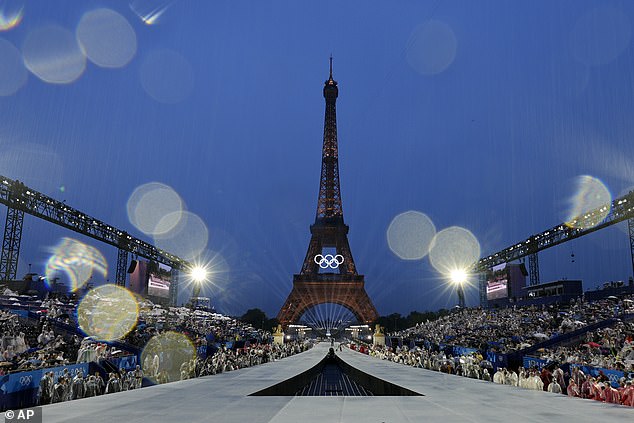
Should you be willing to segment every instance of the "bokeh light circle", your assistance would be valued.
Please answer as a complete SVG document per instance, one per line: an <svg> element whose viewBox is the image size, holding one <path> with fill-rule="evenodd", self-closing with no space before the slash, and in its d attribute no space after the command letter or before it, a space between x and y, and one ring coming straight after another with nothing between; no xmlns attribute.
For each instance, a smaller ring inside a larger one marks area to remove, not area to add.
<svg viewBox="0 0 634 423"><path fill-rule="evenodd" d="M21 53L13 44L6 40L0 38L0 96L10 96L16 92L26 83L28 74L23 62Z"/></svg>
<svg viewBox="0 0 634 423"><path fill-rule="evenodd" d="M135 31L124 17L111 9L101 8L85 13L79 22L76 32L77 39L88 59L97 65L103 67L114 68L123 67L131 61L137 51L137 40Z"/></svg>
<svg viewBox="0 0 634 423"><path fill-rule="evenodd" d="M187 211L165 215L158 225L161 226L166 226L165 222L173 222L176 218L176 214L181 215L178 223L174 228L165 233L155 234L154 239L156 245L160 248L178 256L186 260L193 260L199 257L205 249L207 245L209 236L207 227L201 218L195 214Z"/></svg>
<svg viewBox="0 0 634 423"><path fill-rule="evenodd" d="M463 270L468 272L480 257L480 246L478 241L474 235L468 230L457 226L453 226L442 230L437 233L433 240L430 248L429 257L432 266L440 273L447 276L458 270Z"/></svg>
<svg viewBox="0 0 634 423"><path fill-rule="evenodd" d="M387 239L389 247L393 253L403 260L416 260L421 259L428 254L430 245L436 233L436 229L430 218L426 215L417 211L407 211L396 216L391 222L387 231Z"/></svg>
<svg viewBox="0 0 634 423"><path fill-rule="evenodd" d="M86 66L86 59L77 42L74 35L69 31L61 27L55 26L48 26L33 30L27 36L22 48L25 65L30 71L43 81L50 83L65 84L73 82L81 76Z"/></svg>
<svg viewBox="0 0 634 423"><path fill-rule="evenodd" d="M576 178L576 191L574 196L570 200L570 206L566 223L569 227L584 229L591 228L602 222L610 212L612 199L609 191L602 181L597 178L587 175L582 175Z"/></svg>
<svg viewBox="0 0 634 423"><path fill-rule="evenodd" d="M457 40L453 31L450 26L441 21L435 20L430 20L416 27L409 38L406 59L409 65L420 74L427 75L431 75L441 73L451 65L455 59L457 48Z"/></svg>
<svg viewBox="0 0 634 423"><path fill-rule="evenodd" d="M110 341L121 338L134 329L138 319L139 307L134 295L124 288L110 283L93 289L87 293L80 303L77 310L79 328L87 335L99 340Z"/></svg>
<svg viewBox="0 0 634 423"><path fill-rule="evenodd" d="M46 280L50 282L61 273L65 273L68 277L70 282L69 290L74 292L83 287L90 279L94 272L98 272L105 278L107 275L107 262L103 255L97 249L93 247L71 238L62 238L59 244L52 249L52 255L48 260L45 268Z"/></svg>
<svg viewBox="0 0 634 423"><path fill-rule="evenodd" d="M162 103L172 104L177 103L187 98L193 89L194 85L194 73L192 68L188 61L180 54L174 51L161 49L152 52L146 57L141 66L140 71L141 84L146 93L156 100Z"/></svg>
<svg viewBox="0 0 634 423"><path fill-rule="evenodd" d="M151 182L140 186L135 189L129 198L127 204L127 211L130 222L138 229L148 235L158 235L167 233L176 227L182 216L184 206L181 197L170 187L164 184L156 182Z"/></svg>
<svg viewBox="0 0 634 423"><path fill-rule="evenodd" d="M141 365L145 376L154 382L158 382L160 372L166 372L170 381L180 380L180 370L183 363L187 363L196 357L196 350L191 340L185 334L170 331L154 336L148 341L141 354Z"/></svg>
<svg viewBox="0 0 634 423"><path fill-rule="evenodd" d="M620 55L629 45L632 33L631 24L626 14L612 6L601 6L590 10L579 18L571 33L571 47L573 58L586 65L594 66L607 64Z"/></svg>

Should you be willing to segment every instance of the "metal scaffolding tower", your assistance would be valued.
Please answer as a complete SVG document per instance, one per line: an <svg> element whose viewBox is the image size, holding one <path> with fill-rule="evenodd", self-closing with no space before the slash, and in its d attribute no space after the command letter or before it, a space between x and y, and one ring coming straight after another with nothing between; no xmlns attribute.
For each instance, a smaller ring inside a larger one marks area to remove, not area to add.
<svg viewBox="0 0 634 423"><path fill-rule="evenodd" d="M13 280L16 278L23 224L24 216L24 212L20 210L9 207L7 213L2 246L2 250L0 260L0 280Z"/></svg>
<svg viewBox="0 0 634 423"><path fill-rule="evenodd" d="M528 255L529 267L530 286L538 285L540 283L540 279L538 253L536 252Z"/></svg>

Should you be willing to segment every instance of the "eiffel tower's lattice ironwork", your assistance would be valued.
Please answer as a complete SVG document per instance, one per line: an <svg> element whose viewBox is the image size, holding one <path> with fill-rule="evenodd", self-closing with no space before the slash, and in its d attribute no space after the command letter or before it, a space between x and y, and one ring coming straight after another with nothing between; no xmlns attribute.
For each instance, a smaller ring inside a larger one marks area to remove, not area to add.
<svg viewBox="0 0 634 423"><path fill-rule="evenodd" d="M294 275L293 288L278 314L278 319L284 327L299 320L306 310L319 304L332 303L341 305L349 309L360 322L370 323L376 320L379 316L364 288L364 276L358 274L351 252L347 236L350 227L344 223L339 174L337 129L336 118L336 100L338 96L338 85L332 75L332 58L331 58L329 79L325 82L323 93L326 102L320 184L315 222L310 228L311 238L306 256L299 274ZM326 269L336 271L320 273L319 255L324 255L324 249L334 249L339 257L337 262L332 262L335 267Z"/></svg>

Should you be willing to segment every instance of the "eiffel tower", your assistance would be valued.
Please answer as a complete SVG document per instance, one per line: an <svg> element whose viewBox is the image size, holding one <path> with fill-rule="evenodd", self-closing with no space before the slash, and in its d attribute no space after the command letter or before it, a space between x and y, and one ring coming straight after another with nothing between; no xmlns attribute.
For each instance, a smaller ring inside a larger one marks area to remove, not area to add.
<svg viewBox="0 0 634 423"><path fill-rule="evenodd" d="M367 294L364 287L364 276L358 274L350 249L347 236L349 228L344 222L340 190L336 114L336 100L338 96L337 82L332 77L332 56L330 62L330 75L323 89L323 94L326 101L320 185L315 223L310 226L311 238L306 256L299 274L294 274L292 290L278 314L277 318L283 327L298 321L305 311L320 304L331 303L340 305L351 311L359 321L368 324L378 319L379 315ZM329 254L325 249L336 249Z"/></svg>

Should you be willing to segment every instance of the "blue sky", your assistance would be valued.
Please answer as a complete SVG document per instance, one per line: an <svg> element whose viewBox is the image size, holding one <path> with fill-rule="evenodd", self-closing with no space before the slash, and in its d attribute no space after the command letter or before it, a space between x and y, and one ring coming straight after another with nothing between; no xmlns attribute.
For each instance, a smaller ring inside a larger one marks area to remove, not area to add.
<svg viewBox="0 0 634 423"><path fill-rule="evenodd" d="M275 316L289 291L306 252L317 201L324 108L322 85L328 74L328 56L334 56L334 75L340 90L337 108L342 198L352 252L359 272L365 275L367 291L381 314L437 309L457 303L427 259L403 262L389 251L385 233L393 217L409 209L427 213L439 230L456 224L472 231L486 255L564 221L577 176L590 175L601 180L614 197L633 187L634 58L631 42L634 4L626 1L496 1L311 2L164 1L165 12L150 26L134 12L162 2L120 1L28 2L20 23L0 36L23 53L30 36L37 57L37 31L55 25L75 34L83 15L108 7L127 20L137 39L134 54L123 67L104 68L89 60L80 76L66 85L47 83L31 72L15 94L0 96L0 172L142 238L153 241L130 224L125 204L136 187L154 180L173 187L190 211L201 217L209 231L208 256L222 257L222 273L206 291L221 312L239 314L256 306ZM626 280L632 273L627 235L623 223L540 254L542 280L581 278L588 289L608 280ZM27 216L18 274L43 270L50 248L67 235L99 248L109 262L109 278L114 278L116 250ZM467 304L475 305L478 294L474 288L467 293ZM4 60L0 69L13 69Z"/></svg>

